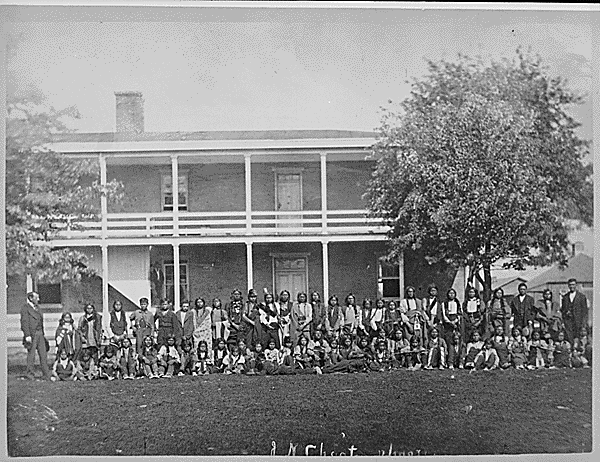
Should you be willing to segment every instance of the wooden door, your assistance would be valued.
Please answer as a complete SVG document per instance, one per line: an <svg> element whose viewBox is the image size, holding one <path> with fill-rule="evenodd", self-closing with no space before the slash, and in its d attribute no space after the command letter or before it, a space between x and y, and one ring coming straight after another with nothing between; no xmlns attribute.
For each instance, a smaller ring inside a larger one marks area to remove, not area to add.
<svg viewBox="0 0 600 462"><path fill-rule="evenodd" d="M276 210L281 211L298 211L302 210L302 182L300 173L276 173ZM278 215L278 227L301 227L301 215Z"/></svg>
<svg viewBox="0 0 600 462"><path fill-rule="evenodd" d="M292 301L296 301L296 297L299 292L307 292L307 260L305 256L298 258L274 258L274 290L277 295L283 290L287 290L290 292Z"/></svg>

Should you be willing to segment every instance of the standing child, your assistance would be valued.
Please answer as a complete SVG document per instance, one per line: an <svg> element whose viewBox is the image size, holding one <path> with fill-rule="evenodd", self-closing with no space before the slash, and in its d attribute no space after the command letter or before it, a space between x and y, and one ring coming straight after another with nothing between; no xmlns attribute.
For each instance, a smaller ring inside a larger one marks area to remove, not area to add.
<svg viewBox="0 0 600 462"><path fill-rule="evenodd" d="M126 337L121 340L121 347L118 352L117 356L118 358L121 375L122 379L134 379L136 374L136 355L129 338Z"/></svg>
<svg viewBox="0 0 600 462"><path fill-rule="evenodd" d="M149 303L148 299L144 297L139 299L140 308L130 315L131 325L136 341L136 348L138 355L144 346L144 340L148 335L153 339L154 329L154 318L151 312L148 311L148 307Z"/></svg>
<svg viewBox="0 0 600 462"><path fill-rule="evenodd" d="M475 359L475 370L492 370L497 369L500 361L497 353L493 346L493 340L489 338L485 340L483 349L478 354Z"/></svg>
<svg viewBox="0 0 600 462"><path fill-rule="evenodd" d="M138 360L140 365L140 369L147 378L158 378L158 352L153 340L153 335L147 335L142 341L138 356Z"/></svg>
<svg viewBox="0 0 600 462"><path fill-rule="evenodd" d="M98 378L98 370L94 361L88 350L83 350L81 354L79 359L75 362L76 368L76 380L86 381L93 380Z"/></svg>
<svg viewBox="0 0 600 462"><path fill-rule="evenodd" d="M532 369L545 368L547 361L547 345L545 341L541 338L540 331L536 329L532 334L532 339L528 343L529 358L528 359L529 366L527 368Z"/></svg>
<svg viewBox="0 0 600 462"><path fill-rule="evenodd" d="M279 337L279 341L278 345L283 345L283 339L291 335L294 340L296 334L291 331L291 320L293 305L290 292L286 290L284 290L279 294L278 301L274 303L277 314L279 330L278 333Z"/></svg>
<svg viewBox="0 0 600 462"><path fill-rule="evenodd" d="M228 375L233 374L243 374L245 367L245 358L241 353L238 345L232 345L229 353L223 360L224 369L224 373Z"/></svg>
<svg viewBox="0 0 600 462"><path fill-rule="evenodd" d="M427 362L425 368L426 369L430 370L436 367L440 369L445 369L447 352L447 346L445 340L439 336L439 331L437 327L432 327L427 345Z"/></svg>
<svg viewBox="0 0 600 462"><path fill-rule="evenodd" d="M78 357L81 349L81 342L79 332L74 325L74 321L70 312L64 312L61 316L55 336L56 350L57 357L59 356L61 351L63 350L67 351L67 356L73 360Z"/></svg>
<svg viewBox="0 0 600 462"><path fill-rule="evenodd" d="M513 327L511 339L510 339L508 344L508 348L513 366L514 368L519 370L523 370L527 364L527 339L523 336L519 327Z"/></svg>
<svg viewBox="0 0 600 462"><path fill-rule="evenodd" d="M76 375L76 371L75 366L73 362L68 356L67 352L64 348L60 353L53 366L52 370L51 381L70 381L74 380Z"/></svg>
<svg viewBox="0 0 600 462"><path fill-rule="evenodd" d="M116 342L120 343L123 339L129 335L129 325L127 317L125 312L123 312L122 305L121 301L117 300L113 303L113 309L110 313L109 318L108 337L115 340Z"/></svg>
<svg viewBox="0 0 600 462"><path fill-rule="evenodd" d="M396 304L392 299L388 304L383 323L383 329L387 337L391 336L393 332L397 329L401 322L401 317L400 312L397 308Z"/></svg>
<svg viewBox="0 0 600 462"><path fill-rule="evenodd" d="M87 348L94 359L98 360L102 338L102 316L96 312L95 306L92 304L86 304L84 308L84 313L79 322L78 328L82 343L82 348Z"/></svg>
<svg viewBox="0 0 600 462"><path fill-rule="evenodd" d="M297 303L292 306L291 316L290 333L293 342L297 343L300 336L304 336L307 340L311 340L311 334L313 318L312 305L308 302L306 293L300 292L297 296Z"/></svg>
<svg viewBox="0 0 600 462"><path fill-rule="evenodd" d="M313 291L310 296L310 303L312 307L313 318L312 329L312 338L314 338L316 331L321 331L322 335L327 335L328 330L328 325L327 308L321 300L320 294L316 291Z"/></svg>
<svg viewBox="0 0 600 462"><path fill-rule="evenodd" d="M161 346L158 353L158 357L159 373L161 377L170 378L176 373L178 372L181 365L181 357L177 349L175 336L171 335L166 340L167 344Z"/></svg>
<svg viewBox="0 0 600 462"><path fill-rule="evenodd" d="M481 341L481 336L478 330L473 330L471 337L471 342L468 343L466 349L466 355L464 361L464 368L469 369L473 369L475 366L475 360L478 354L482 351L484 344L482 340Z"/></svg>
<svg viewBox="0 0 600 462"><path fill-rule="evenodd" d="M230 300L225 309L226 310L229 322L229 335L226 342L230 345L234 345L245 336L245 332L243 330L243 316L244 304L242 294L239 289L235 289L231 292Z"/></svg>
<svg viewBox="0 0 600 462"><path fill-rule="evenodd" d="M195 370L192 375L208 375L213 365L213 362L210 351L208 348L208 344L205 340L201 340L198 345L196 356L197 356L197 361L195 366Z"/></svg>
<svg viewBox="0 0 600 462"><path fill-rule="evenodd" d="M105 350L104 355L100 359L100 376L109 380L110 381L118 378L119 368L119 364L115 349L113 345L108 345Z"/></svg>
<svg viewBox="0 0 600 462"><path fill-rule="evenodd" d="M223 373L225 369L224 361L229 353L224 339L220 338L215 341L216 347L213 353L213 365L211 373Z"/></svg>
<svg viewBox="0 0 600 462"><path fill-rule="evenodd" d="M463 330L465 338L470 339L475 331L479 332L480 336L482 335L482 328L484 307L477 290L473 287L469 287L467 291L467 297L463 304L463 310L462 308L464 329Z"/></svg>
<svg viewBox="0 0 600 462"><path fill-rule="evenodd" d="M226 343L230 333L229 324L229 320L227 312L224 308L220 299L218 298L214 298L212 304L212 309L211 314L213 334L213 338L215 341L215 345L217 339L223 339Z"/></svg>
<svg viewBox="0 0 600 462"><path fill-rule="evenodd" d="M264 345L268 345L271 339L275 341L276 348L281 347L280 332L280 323L277 306L275 304L273 295L267 291L265 291L264 298L264 302L259 305L259 318L262 325L261 327L262 337L261 342Z"/></svg>
<svg viewBox="0 0 600 462"><path fill-rule="evenodd" d="M155 313L154 320L156 327L156 341L158 346L161 347L167 345L169 337L173 337L176 342L178 335L178 322L169 300L163 299L159 310Z"/></svg>
<svg viewBox="0 0 600 462"><path fill-rule="evenodd" d="M328 335L331 338L335 338L339 340L341 335L342 329L344 322L344 314L342 309L339 303L338 297L334 295L331 295L328 301L328 324L329 328Z"/></svg>
<svg viewBox="0 0 600 462"><path fill-rule="evenodd" d="M556 342L554 346L554 366L558 368L571 368L571 347L570 343L566 340L564 331L560 331Z"/></svg>

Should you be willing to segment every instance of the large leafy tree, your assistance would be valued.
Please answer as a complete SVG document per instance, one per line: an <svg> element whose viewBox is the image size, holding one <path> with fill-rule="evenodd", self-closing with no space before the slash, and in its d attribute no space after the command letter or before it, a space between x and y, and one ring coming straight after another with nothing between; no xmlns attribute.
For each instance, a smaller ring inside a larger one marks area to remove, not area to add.
<svg viewBox="0 0 600 462"><path fill-rule="evenodd" d="M119 200L122 186L114 181L108 184L104 192L100 186L98 161L73 159L44 147L52 141L52 135L70 131L67 124L70 119L79 117L77 110L72 107L61 110L46 106L42 98L34 97L12 98L7 101L6 150L6 226L7 270L8 276L30 274L40 281L51 283L70 280L77 281L83 276L90 276L95 273L87 264L87 256L73 249L52 247L51 242L67 222L76 224L78 220L96 218L100 210L100 194L105 193L113 200Z"/></svg>
<svg viewBox="0 0 600 462"><path fill-rule="evenodd" d="M591 225L593 216L592 167L584 163L590 143L579 138L576 130L579 125L568 113L569 106L582 103L582 97L569 90L561 78L551 78L539 58L517 51L515 59L489 63L459 55L457 62L428 62L428 75L413 80L411 95L396 109L384 109L379 138L372 151L379 158L367 194L371 213L389 225L389 259L396 260L405 249L420 250L430 262L444 261L457 266L467 263L470 268L469 281L476 277L483 283L486 300L491 294L491 265L501 261L505 267L522 268L529 264L543 265L558 261L564 263L568 255L568 232L574 219Z"/></svg>

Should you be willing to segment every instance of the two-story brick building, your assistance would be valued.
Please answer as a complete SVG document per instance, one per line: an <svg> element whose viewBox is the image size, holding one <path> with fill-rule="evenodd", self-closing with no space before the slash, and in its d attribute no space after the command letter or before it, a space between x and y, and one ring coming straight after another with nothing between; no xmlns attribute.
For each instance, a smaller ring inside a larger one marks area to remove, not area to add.
<svg viewBox="0 0 600 462"><path fill-rule="evenodd" d="M103 197L101 221L83 223L83 229L65 229L53 245L74 247L85 252L100 276L86 283L48 286L33 283L47 307L80 312L85 301L92 301L106 313L115 298L121 299L130 310L141 297L150 297L154 305L162 296L172 299L177 307L182 299L228 297L233 289L266 288L276 293L288 288L294 298L298 292L319 291L325 301L333 293L343 299L351 291L361 300L365 297L400 298L405 282L423 289L432 279L450 285L452 274L438 274L420 260L413 258L398 265L387 265L380 259L385 253L386 229L373 219L367 218L364 194L375 163L368 148L375 142L375 133L332 130L195 132L157 133L144 132L142 94L135 92L116 92L116 133L76 133L57 136L52 149L73 157L98 159L102 183L116 178L124 184L124 199L120 205L111 207ZM22 301L26 290L25 281L12 278L9 282L9 299Z"/></svg>

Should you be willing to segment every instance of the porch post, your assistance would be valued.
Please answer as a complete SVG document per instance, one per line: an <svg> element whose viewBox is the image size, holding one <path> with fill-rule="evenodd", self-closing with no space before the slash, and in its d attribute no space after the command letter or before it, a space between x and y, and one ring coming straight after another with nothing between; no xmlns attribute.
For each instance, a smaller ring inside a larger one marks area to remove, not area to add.
<svg viewBox="0 0 600 462"><path fill-rule="evenodd" d="M253 288L253 244L250 242L246 242L246 252L247 274L247 289L248 291Z"/></svg>
<svg viewBox="0 0 600 462"><path fill-rule="evenodd" d="M108 273L109 269L108 262L108 246L105 240L103 240L101 250L102 248L102 313L103 327L106 333L110 324L109 313L109 285L108 280L109 276Z"/></svg>
<svg viewBox="0 0 600 462"><path fill-rule="evenodd" d="M321 184L321 217L322 233L325 234L327 233L327 182L326 159L326 153L321 151L320 156L320 162Z"/></svg>
<svg viewBox="0 0 600 462"><path fill-rule="evenodd" d="M404 285L405 287L404 280L404 254L403 251L400 255L398 263L399 269L399 283L400 299L404 298Z"/></svg>
<svg viewBox="0 0 600 462"><path fill-rule="evenodd" d="M174 311L178 309L180 305L180 250L179 243L173 243L173 251L174 273L174 296L173 305Z"/></svg>
<svg viewBox="0 0 600 462"><path fill-rule="evenodd" d="M322 249L323 271L323 303L327 303L329 296L329 272L328 249L328 242L323 240L322 245Z"/></svg>
<svg viewBox="0 0 600 462"><path fill-rule="evenodd" d="M106 193L107 175L106 158L104 154L100 154L99 157L100 168L101 202L101 238L104 240L107 236L107 195Z"/></svg>
<svg viewBox="0 0 600 462"><path fill-rule="evenodd" d="M178 178L178 156L174 154L171 155L172 177L172 183L173 205L173 236L179 236L179 201Z"/></svg>
<svg viewBox="0 0 600 462"><path fill-rule="evenodd" d="M252 207L251 186L251 158L249 153L244 154L245 172L245 207L246 229L246 234L251 234L251 211Z"/></svg>

